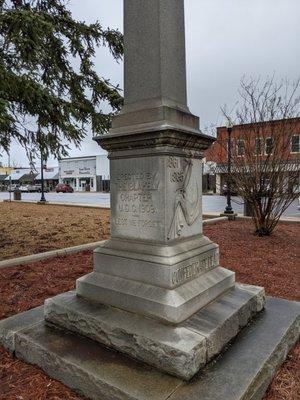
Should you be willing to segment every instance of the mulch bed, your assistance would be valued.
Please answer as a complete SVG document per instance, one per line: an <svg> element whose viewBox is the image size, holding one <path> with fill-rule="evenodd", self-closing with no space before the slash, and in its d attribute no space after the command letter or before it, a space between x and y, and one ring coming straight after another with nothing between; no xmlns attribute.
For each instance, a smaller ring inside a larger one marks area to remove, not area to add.
<svg viewBox="0 0 300 400"><path fill-rule="evenodd" d="M267 295L300 301L300 289L299 285L300 273L300 224L280 223L270 237L258 237L253 234L254 229L251 221L242 220L233 222L223 222L213 225L208 225L204 227L204 234L216 243L220 244L220 257L222 266L236 272L236 279L238 282L251 284L265 287Z"/></svg>
<svg viewBox="0 0 300 400"><path fill-rule="evenodd" d="M221 265L235 271L239 282L264 286L268 295L280 297L292 300L300 300L299 285L300 232L299 225L285 224L281 223L271 237L263 238L256 237L252 234L253 228L249 221L238 221L234 222L224 222L204 227L205 234L220 245ZM79 254L57 258L19 267L0 270L0 291L1 295L0 314L1 319L43 304L45 299L54 295L74 288L76 278L90 272L92 268L92 256L90 252L83 252ZM60 383L47 377L40 369L26 364L13 358L8 352L0 348L0 400L78 400L83 399ZM291 352L270 386L264 400L300 400L300 378L299 374L300 346L299 344Z"/></svg>

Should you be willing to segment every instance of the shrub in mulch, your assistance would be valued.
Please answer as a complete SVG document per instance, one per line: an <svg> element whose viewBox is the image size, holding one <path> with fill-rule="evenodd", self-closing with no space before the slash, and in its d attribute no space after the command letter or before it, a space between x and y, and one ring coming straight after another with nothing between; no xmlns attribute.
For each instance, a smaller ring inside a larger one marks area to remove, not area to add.
<svg viewBox="0 0 300 400"><path fill-rule="evenodd" d="M280 297L292 300L299 300L299 287L300 230L298 225L285 224L281 223L271 237L259 238L253 235L253 227L249 221L236 221L234 222L222 222L215 225L205 226L204 233L214 241L220 245L221 265L235 271L237 275L237 281L251 284L264 286L268 295ZM61 257L15 268L8 268L0 271L0 292L1 296L0 311L0 319L4 318L43 304L45 299L59 293L71 290L75 287L75 279L89 272L92 268L92 256L90 252L83 252L78 254ZM60 383L47 377L39 368L31 366L13 358L8 352L0 348L0 400L78 400L83 399ZM270 386L264 400L300 400L300 383L299 369L300 345L297 345L291 352Z"/></svg>

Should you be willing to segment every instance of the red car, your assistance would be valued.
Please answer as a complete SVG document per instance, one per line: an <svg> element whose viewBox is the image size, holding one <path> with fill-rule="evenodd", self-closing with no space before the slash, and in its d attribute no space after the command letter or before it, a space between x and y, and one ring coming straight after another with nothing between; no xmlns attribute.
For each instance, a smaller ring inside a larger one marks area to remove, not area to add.
<svg viewBox="0 0 300 400"><path fill-rule="evenodd" d="M60 183L61 184L58 184L55 188L56 193L73 193L74 191L74 189L69 185L68 184L64 184Z"/></svg>

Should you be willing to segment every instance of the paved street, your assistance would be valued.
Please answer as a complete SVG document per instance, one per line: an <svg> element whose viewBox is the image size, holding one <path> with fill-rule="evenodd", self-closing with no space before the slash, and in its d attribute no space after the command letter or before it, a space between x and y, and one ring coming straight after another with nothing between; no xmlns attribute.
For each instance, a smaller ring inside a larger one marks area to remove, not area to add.
<svg viewBox="0 0 300 400"><path fill-rule="evenodd" d="M46 199L51 202L81 204L96 205L106 207L110 207L110 195L106 193L80 193L46 193ZM221 212L224 210L226 201L225 197L217 195L203 195L203 213L216 212ZM293 217L300 217L300 212L298 209L298 201L295 201L284 214L284 216ZM22 193L22 200L36 201L39 200L41 195L38 193ZM239 213L243 213L243 205L240 199L234 196L232 204L235 211ZM0 200L9 199L9 193L5 192L0 192Z"/></svg>

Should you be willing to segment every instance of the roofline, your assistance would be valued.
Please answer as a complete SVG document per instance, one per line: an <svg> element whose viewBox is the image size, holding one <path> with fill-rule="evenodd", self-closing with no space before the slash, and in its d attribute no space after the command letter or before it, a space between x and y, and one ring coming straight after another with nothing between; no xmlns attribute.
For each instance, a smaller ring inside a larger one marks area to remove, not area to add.
<svg viewBox="0 0 300 400"><path fill-rule="evenodd" d="M294 122L298 120L300 124L300 117L293 117L295 118L290 118L274 120L265 121L257 122L252 122L245 124L241 124L233 125L233 129L236 128L241 127L245 127L255 125L263 125L275 123L276 124L286 120L289 121L294 121ZM227 126L220 126L216 128L218 129L216 130L223 129L227 129Z"/></svg>
<svg viewBox="0 0 300 400"><path fill-rule="evenodd" d="M59 161L70 160L82 159L95 158L101 156L107 156L107 154L100 154L96 155L86 156L72 157L68 157L59 159Z"/></svg>

